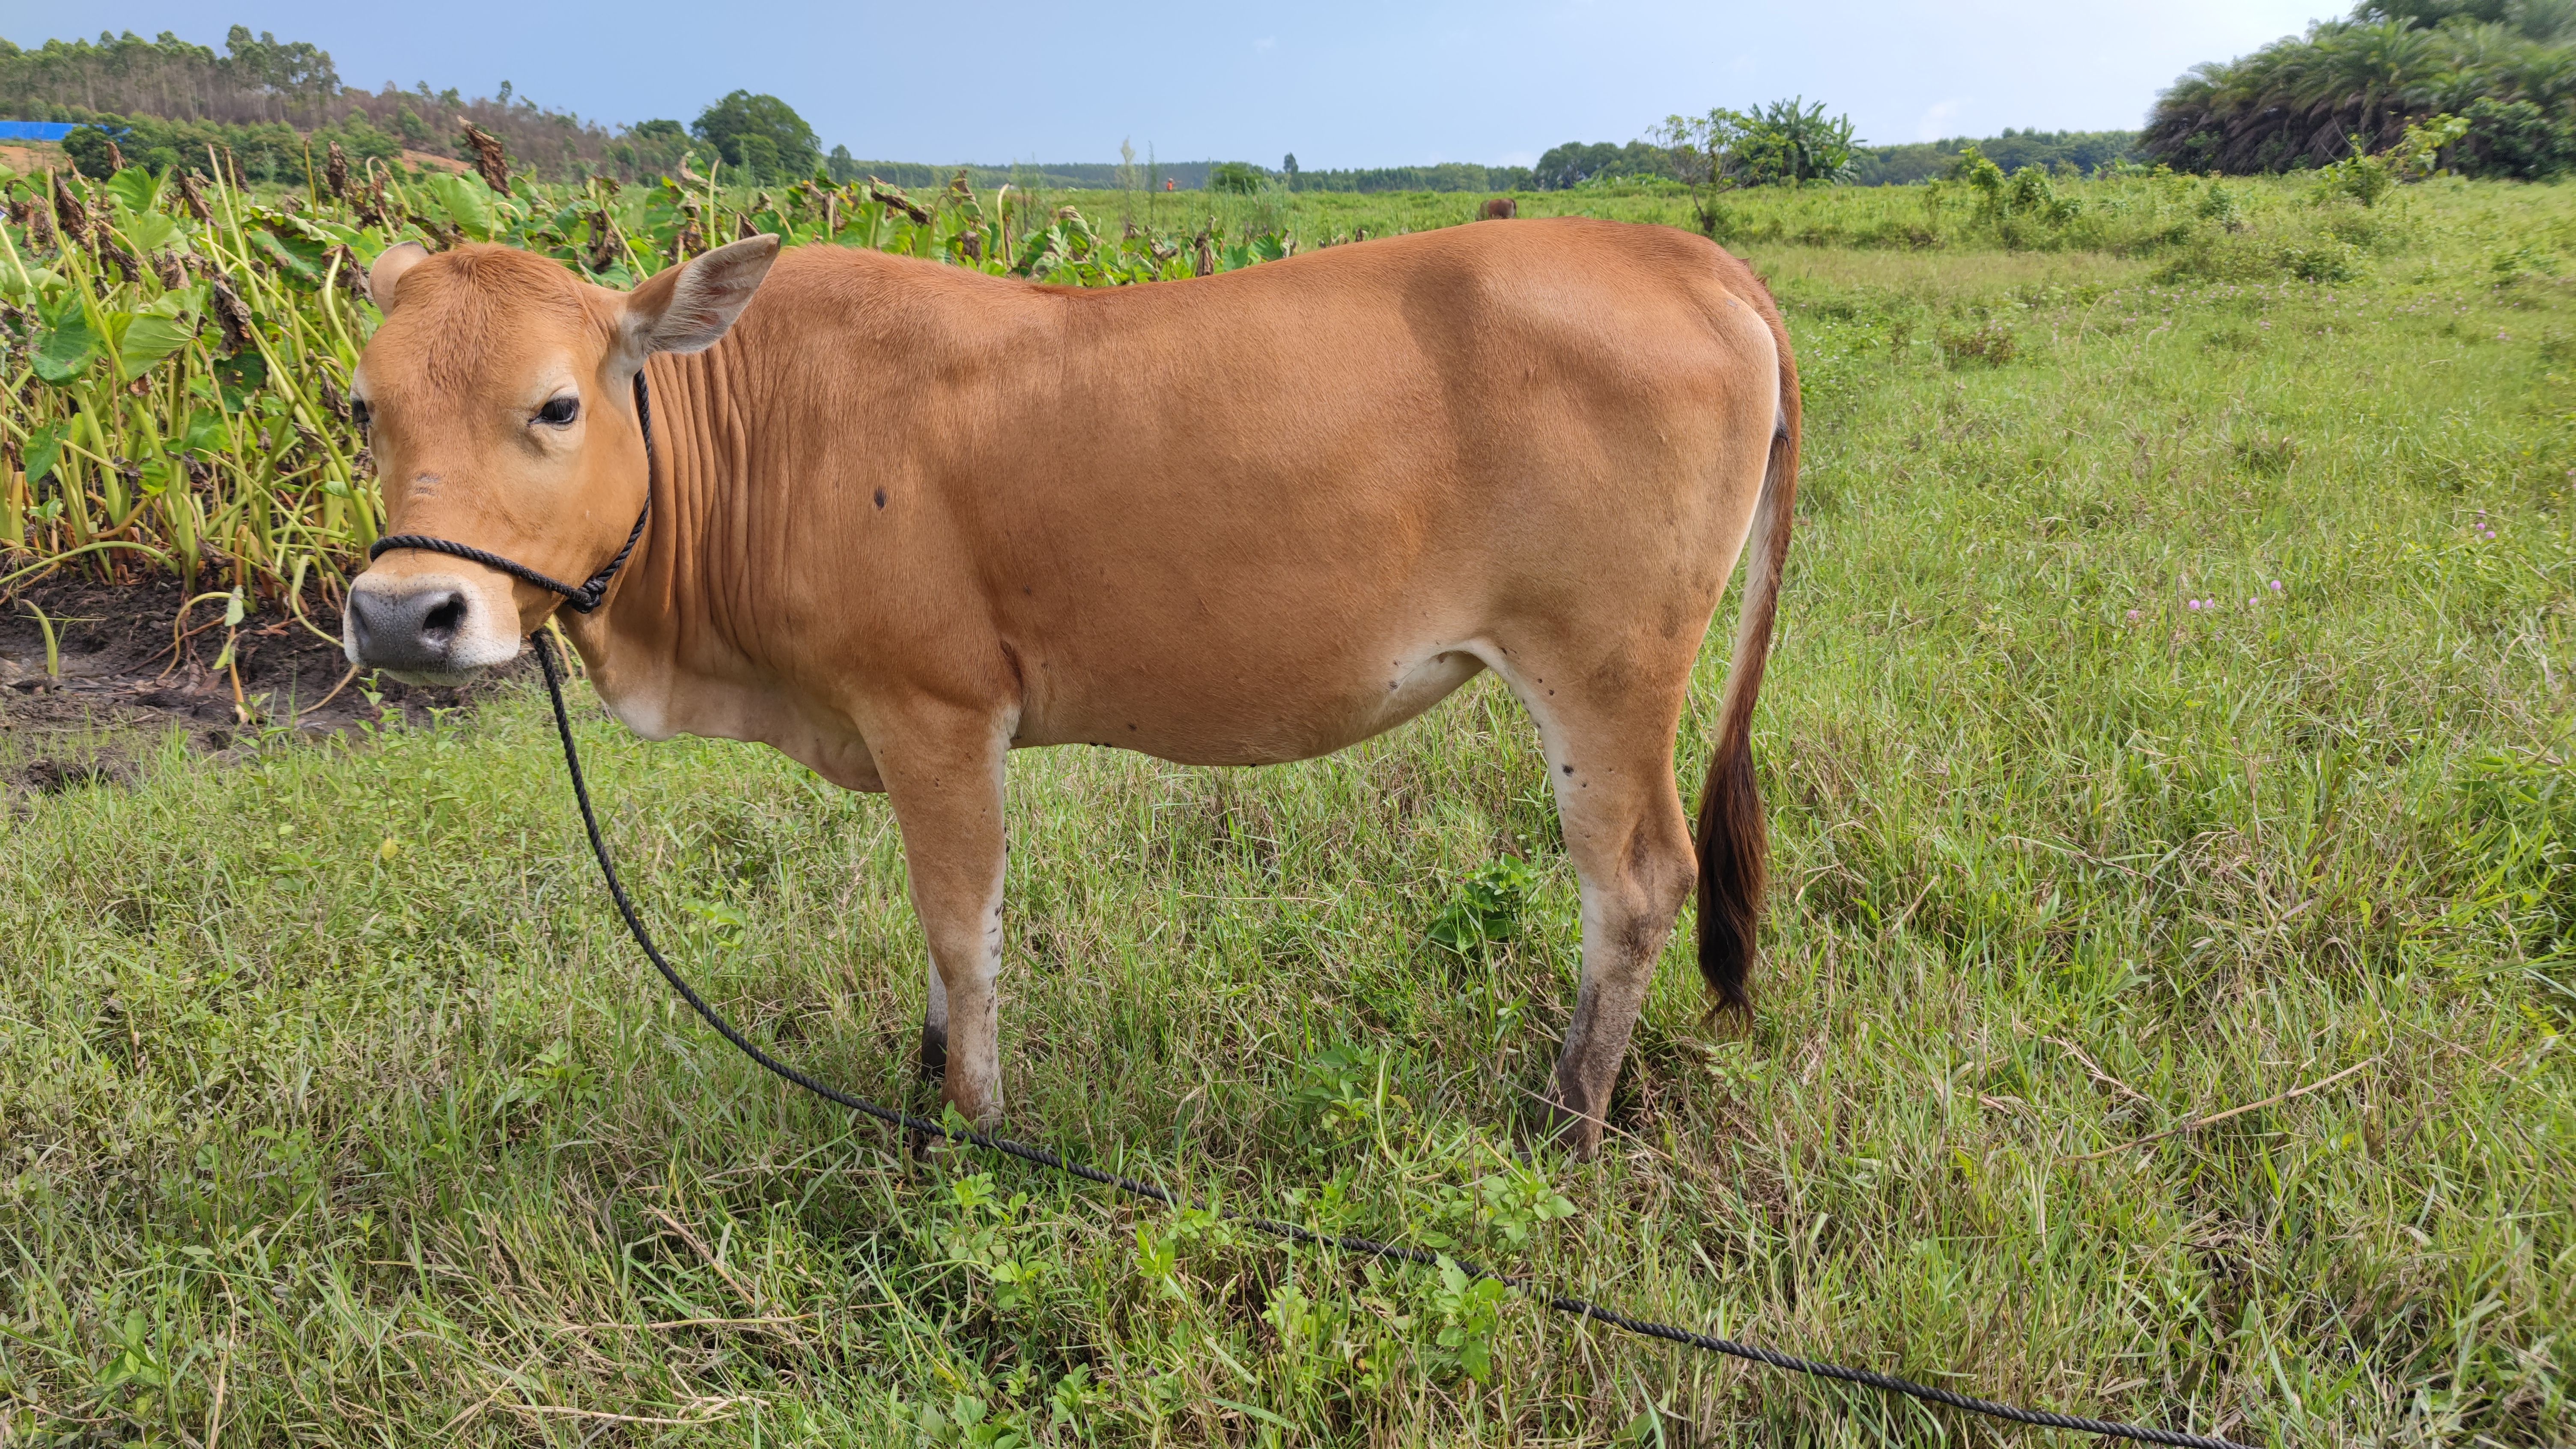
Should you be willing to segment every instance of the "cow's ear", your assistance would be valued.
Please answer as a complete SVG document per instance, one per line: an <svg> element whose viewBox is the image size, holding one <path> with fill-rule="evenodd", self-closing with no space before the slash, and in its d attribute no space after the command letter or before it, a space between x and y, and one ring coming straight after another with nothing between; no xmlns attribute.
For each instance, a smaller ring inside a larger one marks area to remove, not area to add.
<svg viewBox="0 0 2576 1449"><path fill-rule="evenodd" d="M400 278L411 268L430 254L417 241L406 241L385 249L373 263L365 278L365 296L382 314L392 312Z"/></svg>
<svg viewBox="0 0 2576 1449"><path fill-rule="evenodd" d="M736 241L657 274L628 294L624 319L627 343L637 359L654 352L695 353L717 343L749 303L778 254L780 240L775 234L762 234Z"/></svg>

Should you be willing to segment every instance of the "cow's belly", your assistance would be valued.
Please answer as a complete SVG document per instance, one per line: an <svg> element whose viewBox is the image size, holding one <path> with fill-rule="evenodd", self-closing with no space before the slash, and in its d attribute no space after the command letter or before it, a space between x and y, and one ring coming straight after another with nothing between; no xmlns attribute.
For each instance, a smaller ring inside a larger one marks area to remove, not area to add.
<svg viewBox="0 0 2576 1449"><path fill-rule="evenodd" d="M1476 638L1445 638L1355 651L1340 659L1284 661L1249 651L1192 663L1175 662L1123 689L1084 689L1076 697L1035 705L1022 719L1015 745L1091 744L1131 749L1173 762L1196 765L1261 765L1324 756L1392 729L1424 712L1485 668L1491 644Z"/></svg>

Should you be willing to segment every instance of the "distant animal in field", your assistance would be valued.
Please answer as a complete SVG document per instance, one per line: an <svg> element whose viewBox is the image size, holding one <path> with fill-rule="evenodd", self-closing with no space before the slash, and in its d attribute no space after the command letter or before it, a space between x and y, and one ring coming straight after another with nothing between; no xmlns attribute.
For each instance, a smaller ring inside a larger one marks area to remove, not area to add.
<svg viewBox="0 0 2576 1449"><path fill-rule="evenodd" d="M602 701L637 734L761 740L845 788L889 795L929 956L921 1062L970 1121L998 1115L997 974L1004 955L1005 761L1013 748L1091 743L1199 765L1252 765L1324 756L1396 727L1491 669L1533 716L1580 896L1581 980L1547 1094L1563 1141L1591 1152L1657 960L1684 901L1697 889L1700 970L1719 1005L1745 1004L1767 851L1750 738L1791 530L1800 426L1798 380L1778 311L1752 272L1709 240L1666 228L1560 217L1513 228L1455 227L1318 250L1196 279L1102 289L1050 286L869 250L738 240L616 293L539 256L495 245L389 248L366 279L383 315L350 388L381 478L388 532L461 544L561 581L590 578L632 541L597 610L560 618ZM513 659L562 600L500 568L399 543L351 583L344 618L350 660L418 681L460 682ZM1705 632L1748 539L1747 581L1694 828L1674 785L1675 736ZM649 386L651 449L639 425L639 369Z"/></svg>
<svg viewBox="0 0 2576 1449"><path fill-rule="evenodd" d="M1512 219L1516 217L1516 201L1511 197L1495 197L1486 201L1481 209L1480 219Z"/></svg>

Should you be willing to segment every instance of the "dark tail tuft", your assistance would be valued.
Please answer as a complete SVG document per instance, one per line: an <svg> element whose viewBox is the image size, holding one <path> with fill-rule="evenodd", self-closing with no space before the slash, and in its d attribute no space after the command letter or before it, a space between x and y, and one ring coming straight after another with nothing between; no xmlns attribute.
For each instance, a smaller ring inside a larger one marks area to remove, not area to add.
<svg viewBox="0 0 2576 1449"><path fill-rule="evenodd" d="M1750 979L1767 880L1767 824L1751 753L1752 718L1774 630L1781 579L1789 544L1794 507L1800 423L1797 382L1787 338L1758 283L1751 283L1773 332L1779 357L1778 398L1765 475L1743 554L1746 575L1732 660L1722 700L1717 735L1701 796L1696 838L1699 866L1697 889L1700 967L1719 1011L1750 1012Z"/></svg>
<svg viewBox="0 0 2576 1449"><path fill-rule="evenodd" d="M1746 1013L1750 1007L1749 971L1756 952L1757 933L1767 880L1767 823L1753 767L1749 729L1733 729L1725 735L1719 751L1712 756L1701 798L1697 832L1698 868L1699 967L1719 1009Z"/></svg>

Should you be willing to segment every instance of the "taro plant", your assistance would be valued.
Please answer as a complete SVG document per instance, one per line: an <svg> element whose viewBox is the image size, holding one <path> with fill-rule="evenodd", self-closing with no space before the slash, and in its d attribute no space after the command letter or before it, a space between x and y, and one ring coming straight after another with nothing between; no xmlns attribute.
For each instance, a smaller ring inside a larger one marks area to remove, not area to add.
<svg viewBox="0 0 2576 1449"><path fill-rule="evenodd" d="M1052 209L1007 187L980 197L962 179L920 198L869 179L835 184L819 176L772 188L731 185L729 168L709 162L710 176L623 187L604 178L557 186L512 176L496 144L475 173L354 165L332 145L306 185L283 191L245 186L212 154L209 176L129 165L100 180L75 173L0 177L0 380L15 400L0 418L0 582L66 563L113 579L152 569L276 600L300 616L312 591L328 603L382 525L369 455L349 420L347 376L375 318L359 297L363 271L385 247L408 238L436 250L487 240L538 250L604 286L628 287L677 260L760 230L796 243L859 246L1065 285L1123 285L1245 266L1287 253L1283 235L1102 235L1073 207Z"/></svg>

